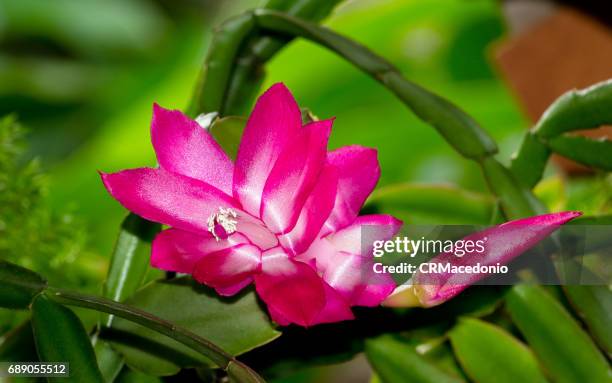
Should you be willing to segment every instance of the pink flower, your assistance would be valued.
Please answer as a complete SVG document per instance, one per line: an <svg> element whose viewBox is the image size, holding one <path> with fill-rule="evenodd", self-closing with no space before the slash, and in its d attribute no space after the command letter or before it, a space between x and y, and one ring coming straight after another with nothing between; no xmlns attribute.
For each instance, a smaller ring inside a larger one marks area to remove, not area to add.
<svg viewBox="0 0 612 383"><path fill-rule="evenodd" d="M515 258L536 245L565 223L581 215L583 213L571 211L536 216L512 221L466 236L463 240L485 243L483 252L479 252L474 248L459 256L452 252L443 253L428 261L431 264L474 267L478 264L485 266L505 265ZM410 283L399 286L395 292L384 302L384 306L399 307L407 307L416 306L429 307L438 305L445 302L454 297L471 285L486 277L488 273L447 272L423 273L419 270L412 277Z"/></svg>
<svg viewBox="0 0 612 383"><path fill-rule="evenodd" d="M246 125L235 163L231 161L207 131L181 113L154 106L151 130L152 141L159 164L159 168L139 168L101 175L105 186L111 195L128 209L145 218L169 226L154 239L150 264L160 269L192 274L197 281L215 288L220 295L233 295L254 281L258 295L267 305L272 318L281 325L293 323L304 326L353 319L350 306L376 306L391 293L395 285L389 276L372 272L372 258L361 251L361 226L368 225L376 240L389 240L399 229L402 222L389 215L357 216L360 208L377 183L380 171L375 150L358 146L350 146L327 152L327 143L333 120L316 121L302 126L299 107L284 85L275 84L260 97Z"/></svg>

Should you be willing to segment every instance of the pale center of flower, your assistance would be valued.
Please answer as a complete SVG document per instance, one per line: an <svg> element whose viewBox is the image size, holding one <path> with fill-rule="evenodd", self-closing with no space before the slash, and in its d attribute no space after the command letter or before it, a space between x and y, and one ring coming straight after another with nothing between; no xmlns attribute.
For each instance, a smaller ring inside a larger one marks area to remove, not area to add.
<svg viewBox="0 0 612 383"><path fill-rule="evenodd" d="M221 236L226 237L233 233L237 231L237 219L238 215L236 211L231 208L227 208L219 207L218 212L214 213L208 217L207 222L207 226L208 230L215 238L218 242L221 238ZM223 233L218 232L222 231Z"/></svg>

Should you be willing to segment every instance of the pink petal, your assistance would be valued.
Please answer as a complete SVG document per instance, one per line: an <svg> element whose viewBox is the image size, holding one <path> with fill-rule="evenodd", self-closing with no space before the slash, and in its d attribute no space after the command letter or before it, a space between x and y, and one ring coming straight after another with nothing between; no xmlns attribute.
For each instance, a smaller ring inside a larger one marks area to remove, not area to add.
<svg viewBox="0 0 612 383"><path fill-rule="evenodd" d="M339 322L339 321L350 320L354 319L354 316L347 301L344 298L344 297L328 284L323 281L325 292L325 306L310 325Z"/></svg>
<svg viewBox="0 0 612 383"><path fill-rule="evenodd" d="M352 305L371 307L379 306L396 288L396 283L389 274L373 274L367 281L362 290L352 296ZM372 270L372 265L370 262L370 270Z"/></svg>
<svg viewBox="0 0 612 383"><path fill-rule="evenodd" d="M543 215L511 221L467 236L463 240L479 241L484 240L484 252L479 252L475 249L459 256L451 252L441 254L432 259L428 263L448 264L456 266L472 266L478 263L484 266L500 264L506 264L529 249L533 247L565 223L582 214L571 211ZM412 279L413 286L409 288L403 286L399 294L407 297L411 304L419 304L426 307L438 305L452 298L471 285L487 276L487 273L433 273L425 274L417 272ZM401 305L403 300L394 295L390 297L388 305ZM416 303L414 297L418 299Z"/></svg>
<svg viewBox="0 0 612 383"><path fill-rule="evenodd" d="M216 287L215 289L219 295L224 296L233 296L245 287L249 285L249 284L253 282L253 277L249 277L244 279L238 283L225 287Z"/></svg>
<svg viewBox="0 0 612 383"><path fill-rule="evenodd" d="M276 236L270 232L260 220L252 217L245 212L243 217L238 217L237 231L243 234L248 238L250 242L257 246L262 250L265 250L274 247L278 245L278 240Z"/></svg>
<svg viewBox="0 0 612 383"><path fill-rule="evenodd" d="M306 263L312 267L312 268L317 269L317 259L323 257L327 256L329 254L334 254L339 250L326 238L318 238L313 241L308 249L304 252L298 254L293 257L294 260Z"/></svg>
<svg viewBox="0 0 612 383"><path fill-rule="evenodd" d="M387 240L393 237L400 229L402 222L389 215L366 215L357 217L351 225L335 233L330 234L325 237L316 239L306 251L296 256L295 259L309 264L314 267L328 257L332 257L338 252L342 252L354 254L359 254L367 258L372 258L371 250L374 241L379 240ZM362 233L366 234L362 239Z"/></svg>
<svg viewBox="0 0 612 383"><path fill-rule="evenodd" d="M377 157L377 153L375 149L358 146L346 146L328 153L327 161L331 164L338 168L339 177L338 186L338 190L333 210L325 224L325 228L322 233L322 236L330 232L336 231L347 226L352 223L357 216L362 206L367 198L373 190L380 176L380 169Z"/></svg>
<svg viewBox="0 0 612 383"><path fill-rule="evenodd" d="M257 292L263 301L267 304L272 319L283 325L293 323L303 326L308 326L313 324L326 305L326 293L323 281L308 265L291 260L287 254L280 248L274 248L263 253L262 260L262 273L255 276L255 283Z"/></svg>
<svg viewBox="0 0 612 383"><path fill-rule="evenodd" d="M241 202L245 210L255 216L259 215L261 202L261 198L265 183L278 157L289 141L297 135L301 128L301 114L298 106L288 89L283 84L279 83L269 88L258 100L249 118L243 134L237 155L234 175L233 196Z"/></svg>
<svg viewBox="0 0 612 383"><path fill-rule="evenodd" d="M218 241L209 234L197 234L177 229L171 228L163 231L156 236L152 244L151 261L151 266L164 270L192 274L196 263L206 254L219 251L242 243L248 243L247 238L238 233L229 236L226 240Z"/></svg>
<svg viewBox="0 0 612 383"><path fill-rule="evenodd" d="M377 274L372 270L373 262L372 257L366 257L356 254L352 254L340 251L333 253L323 253L317 259L317 269L327 283L343 296L350 305L367 306L371 307L379 305L396 287L395 283L389 274Z"/></svg>
<svg viewBox="0 0 612 383"><path fill-rule="evenodd" d="M206 254L197 261L193 274L193 277L199 282L218 289L225 294L235 293L241 287L243 287L251 281L254 274L260 271L261 267L261 252L257 247L250 244L243 243L215 252Z"/></svg>
<svg viewBox="0 0 612 383"><path fill-rule="evenodd" d="M351 225L335 233L329 235L314 242L307 252L298 256L299 260L308 261L313 260L317 270L325 281L339 293L350 305L371 306L376 306L390 294L396 286L390 275L373 273L373 259L371 251L373 241L390 239L398 232L402 222L389 215L368 215L358 217Z"/></svg>
<svg viewBox="0 0 612 383"><path fill-rule="evenodd" d="M208 132L201 127L198 123L190 119L178 110L167 110L154 103L151 130L151 138L160 166L166 170L203 181L230 195L232 190L233 164L229 158Z"/></svg>
<svg viewBox="0 0 612 383"><path fill-rule="evenodd" d="M287 326L293 323L292 322L292 321L284 316L284 315L281 311L277 311L274 306L272 306L268 305L268 311L272 320L278 324L280 326Z"/></svg>
<svg viewBox="0 0 612 383"><path fill-rule="evenodd" d="M271 231L275 233L285 233L291 230L295 225L301 210L308 196L312 190L325 163L327 141L331 130L332 120L326 120L313 122L305 126L300 133L285 149L278 158L277 162L272 170L263 190L261 209L261 217Z"/></svg>
<svg viewBox="0 0 612 383"><path fill-rule="evenodd" d="M329 215L334 203L337 187L338 174L335 167L331 165L326 165L320 175L316 185L306 201L295 226L289 233L279 236L279 240L284 248L293 255L300 254L307 250L310 245L319 233L323 224Z"/></svg>
<svg viewBox="0 0 612 383"><path fill-rule="evenodd" d="M374 241L381 240L387 240L393 237L401 229L402 222L394 217L389 215L367 215L357 217L351 225L341 230L326 237L338 250L354 254L360 254L363 256L371 256L371 249Z"/></svg>
<svg viewBox="0 0 612 383"><path fill-rule="evenodd" d="M110 174L101 173L102 180L108 192L127 209L149 220L159 222L170 226L189 231L207 233L207 220L210 215L218 211L218 207L230 207L237 208L233 199L218 189L201 181L167 171L163 169L137 168Z"/></svg>
<svg viewBox="0 0 612 383"><path fill-rule="evenodd" d="M268 309L273 320L278 324L282 326L286 326L294 323L307 327L312 326L317 324L330 323L354 319L354 316L350 308L340 295L331 287L327 284L323 282L325 294L325 304L323 308L315 318L308 324L302 324L286 317L284 312L278 310L273 306L268 305Z"/></svg>

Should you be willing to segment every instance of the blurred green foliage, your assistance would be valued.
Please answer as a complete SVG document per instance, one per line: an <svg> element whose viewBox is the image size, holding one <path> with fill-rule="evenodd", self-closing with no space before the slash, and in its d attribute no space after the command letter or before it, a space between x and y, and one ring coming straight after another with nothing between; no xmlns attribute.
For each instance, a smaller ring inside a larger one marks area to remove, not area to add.
<svg viewBox="0 0 612 383"><path fill-rule="evenodd" d="M84 253L88 235L83 224L70 211L54 211L48 208L45 199L49 191L48 179L42 171L38 159L20 163L24 149L24 129L15 121L14 117L6 117L0 121L0 205L2 209L0 216L0 253L8 260L17 261L22 265L47 275L52 280L60 281L74 287L82 287L105 266L101 260ZM81 258L78 270L73 269L77 257Z"/></svg>
<svg viewBox="0 0 612 383"><path fill-rule="evenodd" d="M25 148L25 132L12 115L0 119L0 253L3 259L13 261L46 275L50 280L70 286L91 290L105 267L104 259L86 251L88 234L82 222L70 211L59 211L50 209L46 202L49 184L47 176L42 172L39 160L22 161ZM12 312L0 310L0 333L4 333L21 317Z"/></svg>
<svg viewBox="0 0 612 383"><path fill-rule="evenodd" d="M212 0L179 0L175 1L153 0L98 0L41 2L36 0L0 0L0 114L17 113L22 121L33 128L31 139L34 151L45 156L45 160L59 160L88 140L108 117L135 100L165 77L182 48L181 43L188 35L201 38L201 32L222 3ZM202 50L195 48L193 52L198 55Z"/></svg>

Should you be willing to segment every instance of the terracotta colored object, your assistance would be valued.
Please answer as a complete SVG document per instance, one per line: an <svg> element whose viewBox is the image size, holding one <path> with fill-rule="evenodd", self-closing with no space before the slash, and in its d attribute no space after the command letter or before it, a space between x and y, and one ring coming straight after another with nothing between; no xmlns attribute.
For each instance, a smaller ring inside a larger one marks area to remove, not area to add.
<svg viewBox="0 0 612 383"><path fill-rule="evenodd" d="M612 77L612 29L596 20L588 16L568 8L560 7L552 10L551 14L539 20L532 25L498 45L495 50L495 59L502 73L517 96L526 113L535 123L551 103L566 91L576 88L583 88ZM593 137L612 137L612 127L608 126L601 129L586 131L580 133ZM557 159L570 172L580 171L586 169L568 159Z"/></svg>

